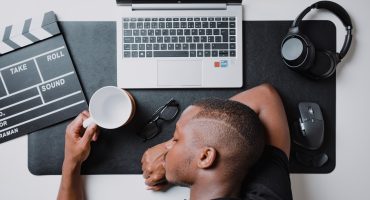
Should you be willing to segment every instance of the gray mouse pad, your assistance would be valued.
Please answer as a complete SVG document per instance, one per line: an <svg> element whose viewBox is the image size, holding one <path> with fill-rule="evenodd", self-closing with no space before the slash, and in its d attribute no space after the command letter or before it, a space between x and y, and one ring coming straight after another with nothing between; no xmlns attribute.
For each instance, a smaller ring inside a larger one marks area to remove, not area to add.
<svg viewBox="0 0 370 200"><path fill-rule="evenodd" d="M298 103L302 101L310 101L318 103L321 107L324 116L326 129L323 147L315 151L309 152L292 145L292 153L300 151L310 154L327 153L329 160L325 165L319 168L306 166L296 161L295 157L291 156L290 170L294 173L330 173L335 167L335 152L336 88L335 76L327 80L321 81L312 81L290 70L285 66L280 57L280 47L282 39L286 34L291 22L285 21L249 21L243 23L244 29L244 86L240 89L171 89L149 90L130 90L137 102L137 112L132 122L127 126L114 130L102 130L99 141L92 144L92 150L90 156L83 165L82 174L141 174L141 156L146 149L171 138L176 121L162 124L162 132L152 140L145 142L135 134L145 123L157 108L166 103L169 99L174 98L179 102L182 110L192 103L196 99L212 96L224 98L228 98L244 90L266 82L270 83L275 86L282 96L290 125L299 119ZM61 26L83 88L87 98L90 99L93 92L103 86L116 84L116 27L115 22L60 22ZM31 173L38 175L60 174L64 155L64 140L65 128L70 121L66 121L30 134L28 138L28 166ZM304 23L302 29L305 34L309 36L317 48L336 49L336 28L330 21L310 21Z"/></svg>

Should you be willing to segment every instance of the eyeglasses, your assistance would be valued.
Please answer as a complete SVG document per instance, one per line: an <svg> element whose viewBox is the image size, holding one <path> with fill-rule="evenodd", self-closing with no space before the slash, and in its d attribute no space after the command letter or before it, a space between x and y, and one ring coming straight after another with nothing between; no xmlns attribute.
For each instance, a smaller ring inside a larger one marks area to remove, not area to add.
<svg viewBox="0 0 370 200"><path fill-rule="evenodd" d="M169 101L163 106L162 106L156 110L149 121L141 131L137 133L138 136L144 139L144 142L151 139L155 137L161 132L161 128L159 122L160 120L165 121L171 121L176 118L176 117L179 112L179 103L175 100L173 98Z"/></svg>

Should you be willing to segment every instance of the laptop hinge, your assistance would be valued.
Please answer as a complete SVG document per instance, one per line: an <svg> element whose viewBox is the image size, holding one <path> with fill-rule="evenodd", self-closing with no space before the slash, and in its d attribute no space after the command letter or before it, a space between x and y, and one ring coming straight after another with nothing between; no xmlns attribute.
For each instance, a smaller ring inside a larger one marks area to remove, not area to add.
<svg viewBox="0 0 370 200"><path fill-rule="evenodd" d="M226 10L227 8L227 4L221 4L223 3L217 4L218 3L212 4L186 4L183 3L179 4L132 4L132 10Z"/></svg>

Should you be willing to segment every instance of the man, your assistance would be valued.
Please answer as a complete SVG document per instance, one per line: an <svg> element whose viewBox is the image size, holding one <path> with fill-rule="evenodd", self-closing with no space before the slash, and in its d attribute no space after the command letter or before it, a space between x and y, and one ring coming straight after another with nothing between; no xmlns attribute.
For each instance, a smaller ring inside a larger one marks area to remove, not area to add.
<svg viewBox="0 0 370 200"><path fill-rule="evenodd" d="M146 151L142 160L143 175L148 188L154 190L160 190L171 184L184 185L190 187L190 200L217 199L236 199L240 197L244 199L292 199L288 167L288 159L290 151L290 141L289 130L285 113L281 100L278 94L270 85L264 84L236 95L229 100L209 99L197 101L183 112L177 123L173 138ZM88 143L81 142L82 146L86 144L79 155L76 151L67 151L70 143L66 141L66 159L63 166L63 173L59 199L83 199L82 187L76 177L79 173L79 165L87 158L89 147ZM85 141L84 137L92 140L97 139L96 127L89 127L80 140ZM69 131L77 133L67 129L66 140L68 140ZM74 179L78 183L72 188ZM73 168L64 166L78 166ZM75 189L74 193L69 190ZM265 141L267 145L264 149ZM67 159L72 157L77 159Z"/></svg>

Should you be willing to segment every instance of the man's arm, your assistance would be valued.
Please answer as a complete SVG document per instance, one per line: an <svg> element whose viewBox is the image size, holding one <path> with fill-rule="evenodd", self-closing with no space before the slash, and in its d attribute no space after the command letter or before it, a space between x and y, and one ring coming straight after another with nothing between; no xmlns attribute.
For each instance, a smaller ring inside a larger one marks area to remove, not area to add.
<svg viewBox="0 0 370 200"><path fill-rule="evenodd" d="M84 193L82 181L82 177L80 175L81 165L87 158L90 152L90 141L96 141L98 136L97 128L96 124L90 125L85 131L82 126L83 121L89 117L89 113L86 111L84 111L73 121L67 126L65 138L65 156L63 164L62 173L62 177L57 200L84 200Z"/></svg>
<svg viewBox="0 0 370 200"><path fill-rule="evenodd" d="M261 85L245 91L234 96L230 99L240 102L248 106L256 112L266 129L267 144L274 146L282 150L289 158L290 150L290 137L289 128L283 104L281 99L278 93L271 85L267 84L263 84Z"/></svg>

